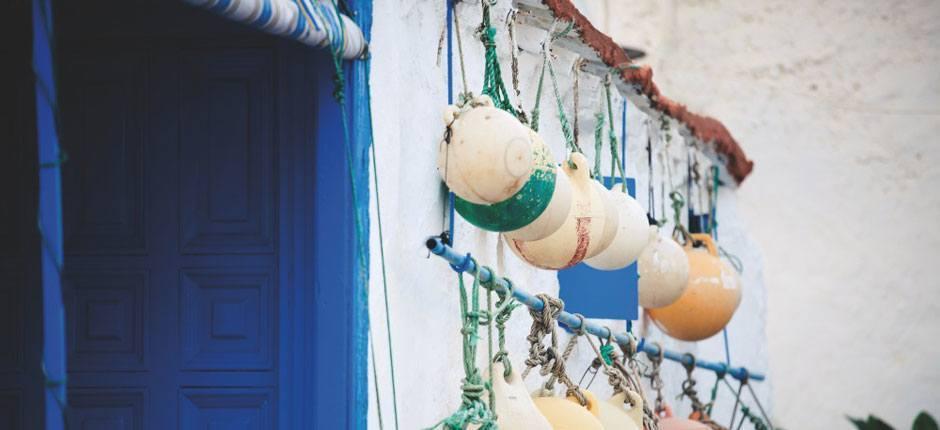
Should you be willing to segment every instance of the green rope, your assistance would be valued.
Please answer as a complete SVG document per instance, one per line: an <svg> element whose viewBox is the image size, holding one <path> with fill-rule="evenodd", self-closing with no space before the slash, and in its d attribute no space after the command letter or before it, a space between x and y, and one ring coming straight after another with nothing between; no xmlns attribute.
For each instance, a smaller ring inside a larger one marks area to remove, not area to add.
<svg viewBox="0 0 940 430"><path fill-rule="evenodd" d="M595 161L593 175L595 179L602 182L601 163L601 153L603 142L604 114L600 112L595 114L595 126L594 130L595 146Z"/></svg>
<svg viewBox="0 0 940 430"><path fill-rule="evenodd" d="M557 108L558 117L566 144L569 150L573 152L584 153L574 140L573 132L565 111L563 100L557 82L557 77L552 62L547 57L548 53L546 53L546 58L547 66L551 80Z"/></svg>
<svg viewBox="0 0 940 430"><path fill-rule="evenodd" d="M615 176L614 171L615 167L619 171L621 179L621 191L627 194L627 184L624 166L620 161L619 146L619 141L617 136L613 114L613 109L611 93L611 76L608 74L605 79L605 95L607 107L608 125L608 139L611 151L611 179Z"/></svg>
<svg viewBox="0 0 940 430"><path fill-rule="evenodd" d="M491 0L481 0L482 12L481 39L485 49L484 61L485 59L484 80L482 94L488 95L492 100L495 107L506 111L518 117L519 115L513 106L504 82L502 78L501 70L495 38L496 34L496 30L491 23L490 14Z"/></svg>
<svg viewBox="0 0 940 430"><path fill-rule="evenodd" d="M755 430L770 430L766 423L758 416L752 414L750 408L742 403L740 409L742 413L743 417L741 421L742 425L745 420L749 421L753 426ZM739 424L738 428L742 427Z"/></svg>
<svg viewBox="0 0 940 430"><path fill-rule="evenodd" d="M471 424L482 430L497 430L496 419L492 409L482 400L483 392L488 389L476 365L476 356L479 337L478 331L482 320L486 322L490 320L488 311L481 311L479 301L480 282L479 277L480 266L474 261L476 270L473 274L474 279L469 293L465 285L462 272L458 274L460 308L462 323L461 333L462 337L462 349L464 372L465 376L462 383L462 403L458 410L428 429L464 430Z"/></svg>
<svg viewBox="0 0 940 430"><path fill-rule="evenodd" d="M338 41L332 45L332 57L334 68L334 88L333 95L340 107L347 166L354 207L360 206L356 201L359 197L358 184L355 177L348 114L345 101L346 82L343 67L342 49L345 44L345 28L341 25L337 25L340 31ZM372 158L372 164L376 197L376 206L384 298L385 302L387 339L389 351L389 363L395 428L399 429L399 420L397 404L397 392L392 338L391 334L390 309L388 298L387 274L384 249L384 241L381 217L380 202L376 153L374 142L369 142ZM354 209L353 213L356 241L356 252L358 267L356 275L356 284L367 288L368 268L364 257L367 253L368 247L367 243L368 233L365 229L360 212ZM375 366L375 352L373 335L369 327L369 340L373 353L373 369L375 380L377 401L378 403L378 381ZM339 6L334 0L332 4L339 17ZM381 409L378 408L380 427L383 427ZM371 101L367 105L371 115ZM308 14L307 19L313 19ZM365 67L370 67L368 61ZM370 129L370 139L372 134Z"/></svg>

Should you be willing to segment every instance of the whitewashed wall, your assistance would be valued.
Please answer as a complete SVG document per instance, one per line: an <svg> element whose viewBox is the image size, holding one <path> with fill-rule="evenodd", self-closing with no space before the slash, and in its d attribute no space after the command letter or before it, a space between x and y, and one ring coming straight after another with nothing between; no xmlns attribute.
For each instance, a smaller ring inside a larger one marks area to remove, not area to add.
<svg viewBox="0 0 940 430"><path fill-rule="evenodd" d="M375 2L371 78L375 143L377 152L379 190L371 189L371 195L381 197L387 261L390 312L401 429L416 429L430 426L459 407L462 374L456 275L442 260L428 254L423 245L424 238L442 232L443 188L435 168L436 148L444 130L442 111L446 104L446 58L438 58L438 41L444 26L444 2L402 1ZM759 370L767 369L764 314L766 306L761 256L739 219L735 191L724 188L719 201L720 244L744 260L745 299L729 328L732 362ZM455 240L458 251L470 251L480 262L513 279L519 287L533 293L558 294L557 273L528 267L501 244L497 234L484 232L458 219ZM378 389L386 428L392 428L391 388L376 214L372 207L370 308L377 363L377 375ZM465 1L459 7L470 90L478 94L482 84L482 47L473 34L480 21L479 1ZM647 180L644 115L632 107L628 109L629 144L628 174L637 178L641 204L646 205ZM532 108L540 61L536 52L545 32L520 27L522 93L526 111ZM599 107L600 85L598 79L584 75L582 86L581 144L593 158L593 116ZM548 86L542 108L541 134L560 162L564 144ZM696 354L714 360L724 359L724 347L720 336L697 344L672 341L650 328L650 339L663 341L667 347ZM522 367L530 319L524 309L519 309L509 325L509 345L514 363ZM499 32L505 82L510 85L508 48L504 20L510 3L501 0L492 15ZM677 363L665 363L666 397L684 413L688 411L687 402L674 402L684 371ZM556 63L569 111L572 106L571 53L560 51ZM673 140L674 184L684 190L685 151L680 140ZM593 356L584 343L569 365L573 378L579 378ZM716 414L721 421L730 419L731 397L724 390ZM375 392L370 397L370 428L378 428ZM756 385L766 407L771 407L768 382ZM711 384L714 376L704 371L697 373L703 393ZM599 377L591 388L605 397L609 392ZM606 321L613 329L624 330L625 321ZM459 70L455 59L455 93L460 90ZM533 389L539 382L534 374L527 381ZM485 346L480 351L482 366Z"/></svg>
<svg viewBox="0 0 940 430"><path fill-rule="evenodd" d="M768 335L775 404L782 425L789 429L851 429L845 415L879 415L901 430L908 427L917 412L925 409L940 416L940 281L933 261L940 238L936 224L940 214L940 44L940 3L930 0L903 0L887 2L747 0L637 0L629 1L590 2L594 13L619 42L647 49L661 88L696 109L722 118L756 162L756 169L738 193L741 215L765 252L769 302Z"/></svg>

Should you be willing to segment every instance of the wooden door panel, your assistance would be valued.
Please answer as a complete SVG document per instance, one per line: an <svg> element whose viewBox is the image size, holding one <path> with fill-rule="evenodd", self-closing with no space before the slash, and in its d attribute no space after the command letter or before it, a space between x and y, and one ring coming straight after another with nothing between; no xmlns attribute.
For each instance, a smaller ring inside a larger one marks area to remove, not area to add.
<svg viewBox="0 0 940 430"><path fill-rule="evenodd" d="M274 108L273 56L270 49L204 49L183 52L180 70L181 171L180 188L180 243L183 254L269 253L274 252L275 208L277 197L274 176L275 133L273 128Z"/></svg>

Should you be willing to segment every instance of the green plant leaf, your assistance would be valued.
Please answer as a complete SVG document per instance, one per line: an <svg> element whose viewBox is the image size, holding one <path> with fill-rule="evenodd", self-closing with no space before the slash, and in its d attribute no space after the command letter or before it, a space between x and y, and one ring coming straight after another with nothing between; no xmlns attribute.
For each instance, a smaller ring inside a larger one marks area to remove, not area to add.
<svg viewBox="0 0 940 430"><path fill-rule="evenodd" d="M911 430L940 430L937 423L932 416L925 411L921 411L915 419Z"/></svg>
<svg viewBox="0 0 940 430"><path fill-rule="evenodd" d="M895 430L891 426L875 416L869 415L867 425L867 429L872 430Z"/></svg>
<svg viewBox="0 0 940 430"><path fill-rule="evenodd" d="M845 417L854 424L857 430L867 430L867 424L865 420L858 418L854 418L850 416Z"/></svg>

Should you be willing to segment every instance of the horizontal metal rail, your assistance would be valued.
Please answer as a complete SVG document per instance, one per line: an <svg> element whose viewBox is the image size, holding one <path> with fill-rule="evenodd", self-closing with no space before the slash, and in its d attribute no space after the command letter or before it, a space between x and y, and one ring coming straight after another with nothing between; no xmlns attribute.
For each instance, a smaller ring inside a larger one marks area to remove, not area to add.
<svg viewBox="0 0 940 430"><path fill-rule="evenodd" d="M687 365L693 362L696 367L713 371L719 374L727 374L740 381L763 381L766 377L759 373L753 373L742 367L732 367L724 363L696 359L690 354L685 354L667 350L661 351L664 358ZM485 267L480 266L478 276L481 282L494 285L497 292L504 293L510 290L516 299L530 308L539 311L545 306L539 298L517 288ZM431 252L449 262L454 269L471 273L477 273L477 268L474 261L469 254L461 255L452 248L441 241L440 237L432 237L427 239L426 246ZM629 346L636 339L629 333L613 333L607 328L585 320L583 330L602 339L609 339L612 334L617 343L624 346ZM573 330L580 330L582 321L577 315L562 311L558 317L558 321ZM660 355L660 347L641 338L637 344L637 350L644 352L651 356L656 356Z"/></svg>

